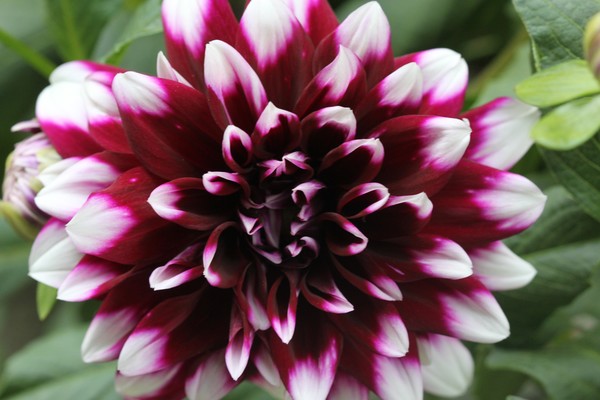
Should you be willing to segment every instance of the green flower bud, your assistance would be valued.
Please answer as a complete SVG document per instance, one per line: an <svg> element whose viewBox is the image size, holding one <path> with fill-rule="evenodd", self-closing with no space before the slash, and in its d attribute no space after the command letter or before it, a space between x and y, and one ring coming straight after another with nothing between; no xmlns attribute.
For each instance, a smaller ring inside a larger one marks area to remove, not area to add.
<svg viewBox="0 0 600 400"><path fill-rule="evenodd" d="M596 13L587 23L584 35L584 41L583 45L584 47L585 57L594 75L598 79L600 79L600 13Z"/></svg>
<svg viewBox="0 0 600 400"><path fill-rule="evenodd" d="M5 176L2 187L3 195L0 204L0 212L13 226L17 232L26 237L33 238L49 217L35 205L35 197L43 186L38 177L44 169L60 160L60 157L53 147L44 133L37 133L16 144L15 149L7 158Z"/></svg>

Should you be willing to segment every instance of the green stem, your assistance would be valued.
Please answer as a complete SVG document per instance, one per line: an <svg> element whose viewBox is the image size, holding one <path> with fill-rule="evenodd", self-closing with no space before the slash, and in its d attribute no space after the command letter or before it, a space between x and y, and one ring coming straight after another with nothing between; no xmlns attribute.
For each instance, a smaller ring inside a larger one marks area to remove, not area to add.
<svg viewBox="0 0 600 400"><path fill-rule="evenodd" d="M21 57L33 68L45 77L48 78L51 73L56 67L56 65L46 57L0 28L0 43L2 43Z"/></svg>

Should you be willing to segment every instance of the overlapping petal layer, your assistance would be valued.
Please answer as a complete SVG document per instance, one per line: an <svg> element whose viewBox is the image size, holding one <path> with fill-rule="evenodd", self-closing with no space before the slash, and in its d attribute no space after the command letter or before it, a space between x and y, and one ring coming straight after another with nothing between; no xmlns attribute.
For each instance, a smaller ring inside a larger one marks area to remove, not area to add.
<svg viewBox="0 0 600 400"><path fill-rule="evenodd" d="M219 399L246 378L298 400L367 399L370 390L383 399L422 399L424 389L438 395L456 396L466 390L472 373L472 360L459 339L488 343L504 339L509 333L508 321L490 291L516 288L527 283L536 272L500 242L529 227L541 213L545 198L532 182L507 171L529 146L528 131L538 112L509 99L500 99L460 115L469 72L461 55L443 48L392 58L390 28L381 7L375 1L362 6L339 24L326 0L251 0L238 23L227 2L211 0L164 0L162 9L168 57L158 56L158 78L86 62L69 63L58 69L37 104L39 122L63 160L47 174L36 204L51 217L34 244L30 260L30 276L59 289L59 298L70 301L101 299L102 304L87 333L81 351L88 362L118 359L117 390L129 399Z"/></svg>

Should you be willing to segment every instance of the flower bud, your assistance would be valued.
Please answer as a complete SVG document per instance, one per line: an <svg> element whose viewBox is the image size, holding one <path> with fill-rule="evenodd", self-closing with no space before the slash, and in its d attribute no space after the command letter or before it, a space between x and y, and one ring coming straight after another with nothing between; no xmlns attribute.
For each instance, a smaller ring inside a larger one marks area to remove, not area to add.
<svg viewBox="0 0 600 400"><path fill-rule="evenodd" d="M597 13L589 20L586 26L584 36L584 41L583 45L584 49L585 57L594 75L598 79L600 79L600 13Z"/></svg>
<svg viewBox="0 0 600 400"><path fill-rule="evenodd" d="M47 221L48 216L37 207L34 200L36 195L43 186L38 177L41 172L49 166L60 160L60 157L51 144L45 134L36 129L39 132L16 144L13 152L7 157L5 176L2 187L3 195L0 204L0 213L5 216L19 234L29 238L34 238L39 229ZM12 130L36 131L29 126L34 123L22 123L15 125Z"/></svg>

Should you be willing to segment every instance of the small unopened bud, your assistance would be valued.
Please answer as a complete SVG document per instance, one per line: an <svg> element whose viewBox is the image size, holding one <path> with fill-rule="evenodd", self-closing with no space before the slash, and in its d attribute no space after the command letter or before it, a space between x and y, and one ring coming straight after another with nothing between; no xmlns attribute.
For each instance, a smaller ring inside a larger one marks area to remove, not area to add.
<svg viewBox="0 0 600 400"><path fill-rule="evenodd" d="M33 238L44 223L48 220L48 216L37 207L34 200L36 195L43 187L38 177L44 169L60 160L60 157L44 133L39 132L15 145L15 150L7 157L5 176L2 187L3 195L0 204L0 211L20 234L29 238ZM24 129L18 124L14 130L30 130Z"/></svg>
<svg viewBox="0 0 600 400"><path fill-rule="evenodd" d="M583 42L585 57L594 75L598 79L600 79L600 13L597 13L589 20L586 26L584 36L584 44Z"/></svg>

